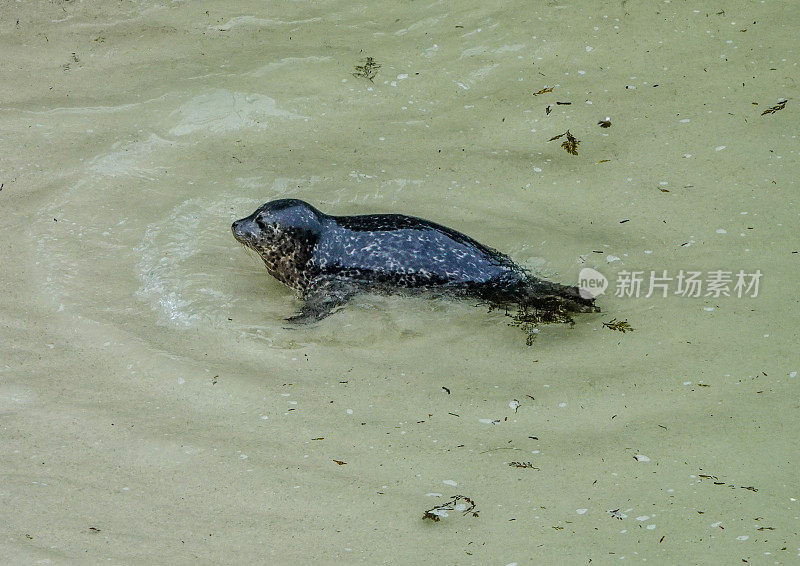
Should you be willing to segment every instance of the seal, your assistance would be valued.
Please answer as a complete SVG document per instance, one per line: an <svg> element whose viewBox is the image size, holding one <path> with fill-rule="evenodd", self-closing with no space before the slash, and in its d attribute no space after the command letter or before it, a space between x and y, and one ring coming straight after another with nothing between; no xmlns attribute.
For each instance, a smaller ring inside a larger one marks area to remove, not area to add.
<svg viewBox="0 0 800 566"><path fill-rule="evenodd" d="M597 312L593 298L582 298L577 287L558 284L535 277L507 256L457 231L424 219L398 214L375 214L351 216L336 216L325 214L306 202L296 199L282 199L267 202L250 215L234 222L231 227L234 239L258 253L272 276L297 292L305 301L299 313L286 320L303 323L321 320L358 293L370 292L383 294L421 291L480 300L494 307L514 305L542 313L536 320L569 320L568 312Z"/></svg>

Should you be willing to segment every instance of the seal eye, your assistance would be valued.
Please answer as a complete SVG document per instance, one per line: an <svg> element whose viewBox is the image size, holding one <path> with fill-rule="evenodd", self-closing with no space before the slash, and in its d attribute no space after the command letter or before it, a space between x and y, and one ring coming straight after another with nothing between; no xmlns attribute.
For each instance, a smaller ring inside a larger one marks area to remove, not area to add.
<svg viewBox="0 0 800 566"><path fill-rule="evenodd" d="M255 219L255 221L256 225L263 231L267 231L267 227L262 218L260 216Z"/></svg>

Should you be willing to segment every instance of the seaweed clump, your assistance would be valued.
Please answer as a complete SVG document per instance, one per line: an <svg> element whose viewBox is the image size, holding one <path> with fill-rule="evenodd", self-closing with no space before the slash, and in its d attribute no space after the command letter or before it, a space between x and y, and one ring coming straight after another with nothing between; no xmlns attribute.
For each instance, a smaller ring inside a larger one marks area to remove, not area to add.
<svg viewBox="0 0 800 566"><path fill-rule="evenodd" d="M513 461L508 463L508 466L517 468L521 468L539 470L539 468L532 465L532 463L528 461L524 462Z"/></svg>
<svg viewBox="0 0 800 566"><path fill-rule="evenodd" d="M765 110L761 113L762 116L771 114L775 114L776 112L784 109L788 100L782 100L776 105L769 108Z"/></svg>
<svg viewBox="0 0 800 566"><path fill-rule="evenodd" d="M476 509L476 504L471 498L461 495L455 495L444 503L433 507L425 511L423 515L423 520L429 520L435 522L439 522L443 517L447 517L449 511L461 511L465 516L470 514L474 517L478 517L479 513Z"/></svg>
<svg viewBox="0 0 800 566"><path fill-rule="evenodd" d="M540 305L536 306L528 302L521 301L513 304L489 304L489 312L502 309L506 317L510 318L509 326L520 328L526 334L526 345L531 347L539 331L539 326L543 324L560 323L567 323L574 326L574 321L569 312L563 305L555 304L544 307Z"/></svg>
<svg viewBox="0 0 800 566"><path fill-rule="evenodd" d="M553 141L562 137L566 136L566 138L561 145L569 154L578 156L578 146L581 142L574 137L568 129L566 132L553 137L547 141Z"/></svg>
<svg viewBox="0 0 800 566"><path fill-rule="evenodd" d="M365 78L372 82L374 82L377 72L382 66L376 62L373 57L367 57L361 61L363 61L363 65L355 65L355 72L350 73L356 78Z"/></svg>
<svg viewBox="0 0 800 566"><path fill-rule="evenodd" d="M619 321L615 318L610 321L602 323L603 327L616 331L624 333L636 330L626 321L628 320Z"/></svg>

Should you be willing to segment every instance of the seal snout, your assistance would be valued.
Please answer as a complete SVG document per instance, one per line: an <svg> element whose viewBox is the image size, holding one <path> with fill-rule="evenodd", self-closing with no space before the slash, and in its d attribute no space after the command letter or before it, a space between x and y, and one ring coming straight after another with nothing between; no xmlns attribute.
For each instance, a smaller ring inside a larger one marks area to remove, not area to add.
<svg viewBox="0 0 800 566"><path fill-rule="evenodd" d="M234 238L241 243L247 244L251 241L258 230L258 228L254 221L250 218L242 218L244 219L237 220L232 224L231 228Z"/></svg>

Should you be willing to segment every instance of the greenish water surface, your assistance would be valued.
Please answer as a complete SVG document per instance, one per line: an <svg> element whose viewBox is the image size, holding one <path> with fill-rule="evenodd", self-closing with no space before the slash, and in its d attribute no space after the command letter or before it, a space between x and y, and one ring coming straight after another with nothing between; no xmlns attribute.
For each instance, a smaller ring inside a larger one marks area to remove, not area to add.
<svg viewBox="0 0 800 566"><path fill-rule="evenodd" d="M0 547L6 563L281 563L606 564L620 561L677 564L797 564L800 559L800 444L798 272L798 9L793 2L255 2L5 2L0 8L0 286ZM231 238L229 224L271 198L303 198L331 215L394 212L422 216L469 234L547 278L575 285L581 268L594 268L610 281L598 314L577 316L575 325L543 325L531 347L503 314L464 302L396 297L362 297L312 328L291 329L283 322L301 303ZM453 510L437 522L422 515L457 494L475 501L477 516ZM705 285L695 298L679 291L680 277L696 271ZM576 156L549 139L569 130L580 142ZM735 289L737 273L761 275L758 289ZM644 278L638 298L620 285L634 272ZM372 80L354 75L369 56L379 65ZM708 286L715 272L732 277L725 294ZM634 327L626 334L603 326L616 318Z"/></svg>

